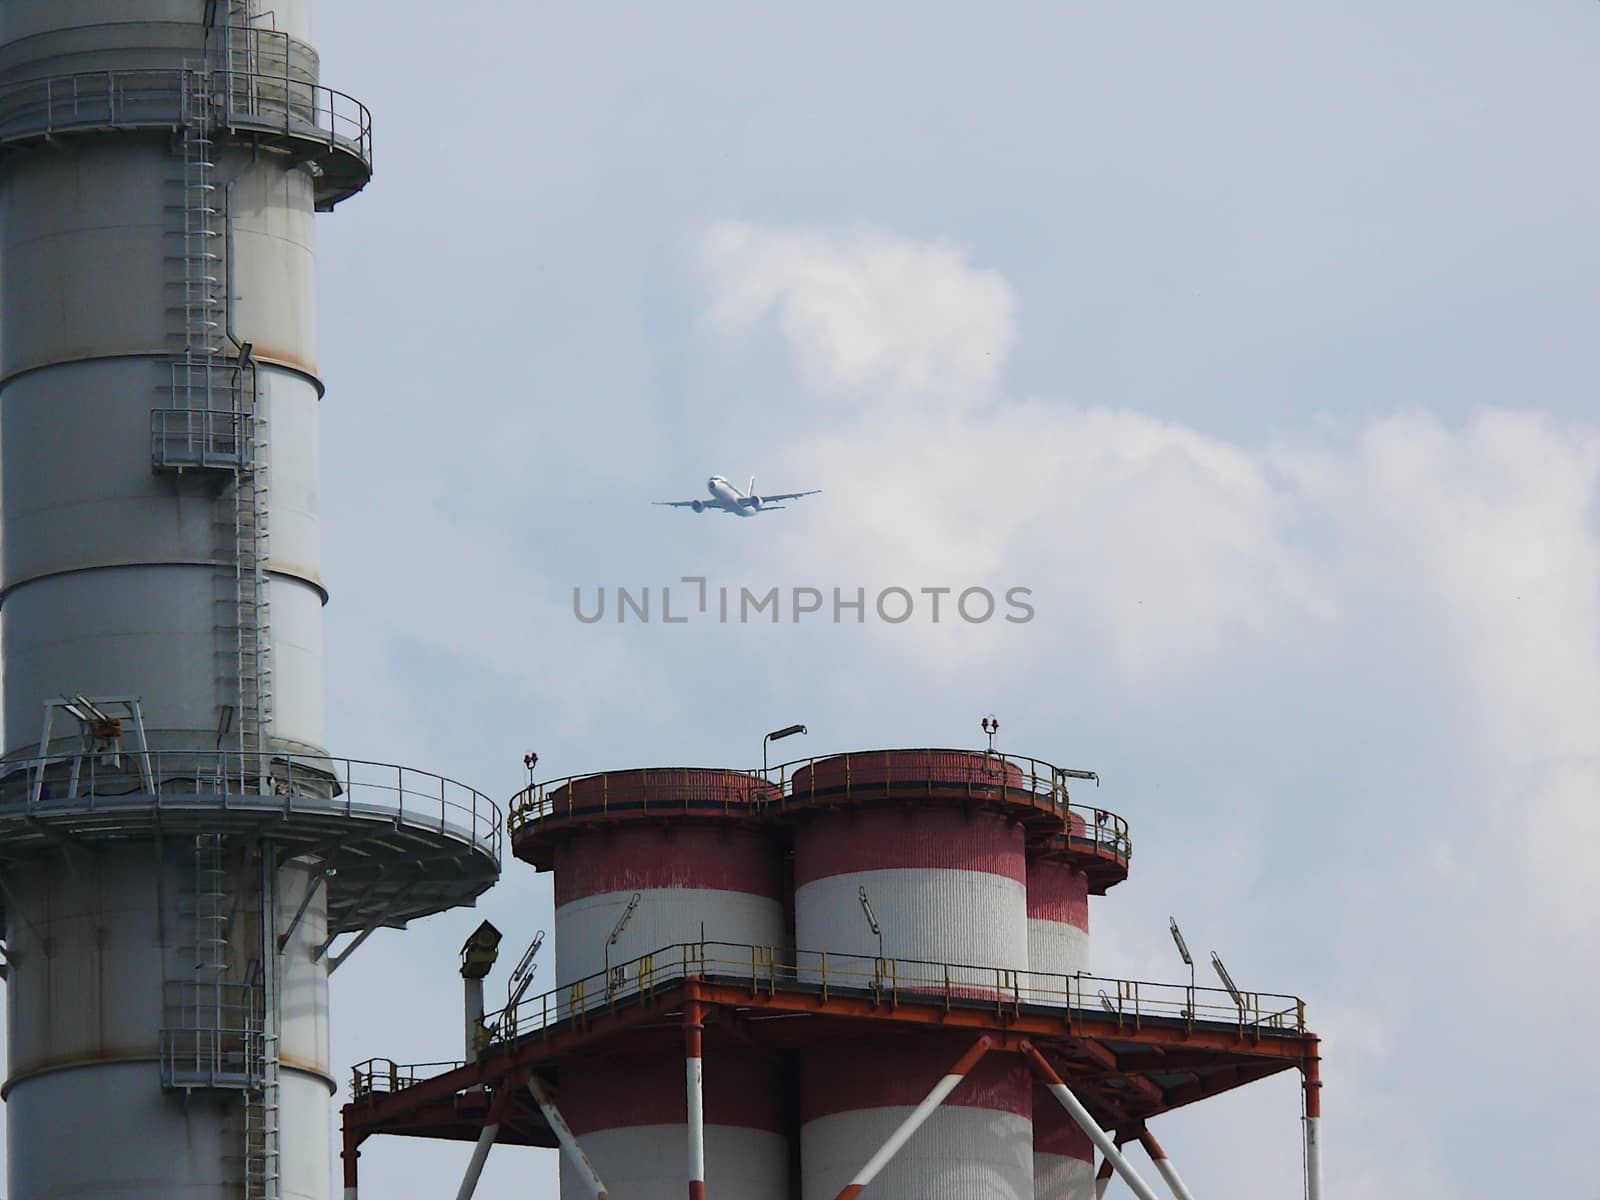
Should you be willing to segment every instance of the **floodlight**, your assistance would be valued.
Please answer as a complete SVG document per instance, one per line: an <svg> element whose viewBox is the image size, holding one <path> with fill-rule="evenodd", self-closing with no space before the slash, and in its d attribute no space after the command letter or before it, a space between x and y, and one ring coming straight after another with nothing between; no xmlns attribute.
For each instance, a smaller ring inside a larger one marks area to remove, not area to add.
<svg viewBox="0 0 1600 1200"><path fill-rule="evenodd" d="M1212 950L1211 959L1214 969L1237 1006L1242 1012L1247 1006L1241 993L1235 984L1222 961L1216 952Z"/></svg>
<svg viewBox="0 0 1600 1200"><path fill-rule="evenodd" d="M803 724L792 724L764 735L762 746L763 758L763 777L767 771L767 746L772 741L782 739L799 734L808 734L808 727Z"/></svg>
<svg viewBox="0 0 1600 1200"><path fill-rule="evenodd" d="M1190 953L1175 918L1169 916L1169 930L1184 963L1192 968L1194 964Z"/></svg>
<svg viewBox="0 0 1600 1200"><path fill-rule="evenodd" d="M502 938L501 932L486 919L469 937L461 948L461 961L460 973L464 979L482 979L488 974L497 960L499 944Z"/></svg>

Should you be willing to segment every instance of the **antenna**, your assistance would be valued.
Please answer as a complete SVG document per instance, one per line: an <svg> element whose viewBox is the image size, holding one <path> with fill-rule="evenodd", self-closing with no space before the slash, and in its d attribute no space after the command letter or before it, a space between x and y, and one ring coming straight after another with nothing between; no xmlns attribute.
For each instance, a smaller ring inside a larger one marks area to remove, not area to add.
<svg viewBox="0 0 1600 1200"><path fill-rule="evenodd" d="M1247 1006L1242 994L1236 986L1225 966L1217 953L1212 950L1211 955L1211 962L1217 974L1242 1014Z"/></svg>

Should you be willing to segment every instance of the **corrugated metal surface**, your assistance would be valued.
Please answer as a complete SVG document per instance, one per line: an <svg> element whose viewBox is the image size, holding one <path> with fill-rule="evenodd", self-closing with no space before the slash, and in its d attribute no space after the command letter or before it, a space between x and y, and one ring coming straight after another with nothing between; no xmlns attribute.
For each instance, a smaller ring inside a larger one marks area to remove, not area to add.
<svg viewBox="0 0 1600 1200"><path fill-rule="evenodd" d="M682 1200L686 1189L688 1159L685 1126L679 1124L634 1127L589 1133L580 1140L614 1200ZM733 1200L788 1200L789 1147L787 1139L779 1134L750 1129L708 1124L705 1132L708 1194ZM592 1200L592 1193L563 1158L561 1169L561 1200Z"/></svg>
<svg viewBox="0 0 1600 1200"><path fill-rule="evenodd" d="M946 1104L928 1120L870 1186L866 1192L874 1200L1031 1200L1035 1197L1031 1123L1025 1115ZM841 1112L806 1122L801 1131L802 1200L832 1200L912 1109L909 1105Z"/></svg>
<svg viewBox="0 0 1600 1200"><path fill-rule="evenodd" d="M1034 1193L1037 1200L1095 1200L1095 1166L1093 1161L1066 1156L1036 1154Z"/></svg>
<svg viewBox="0 0 1600 1200"><path fill-rule="evenodd" d="M820 879L796 889L795 942L800 951L816 950L876 957L879 943L863 917L858 890L865 886L882 931L886 957L1024 970L1028 961L1025 887L1015 880L978 872L899 869L857 872ZM972 979L993 986L992 972L977 972Z"/></svg>
<svg viewBox="0 0 1600 1200"><path fill-rule="evenodd" d="M783 910L779 900L735 892L676 888L640 890L640 904L610 951L609 960L614 966L674 944L700 942L703 924L705 939L747 945L782 947L784 941ZM560 987L603 971L606 960L606 943L633 892L614 892L590 896L557 908L555 918L556 985Z"/></svg>

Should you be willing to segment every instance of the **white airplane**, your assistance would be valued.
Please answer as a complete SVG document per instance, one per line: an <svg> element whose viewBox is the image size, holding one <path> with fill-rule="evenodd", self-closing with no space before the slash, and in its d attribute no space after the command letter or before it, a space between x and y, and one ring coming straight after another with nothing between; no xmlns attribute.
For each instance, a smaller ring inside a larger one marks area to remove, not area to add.
<svg viewBox="0 0 1600 1200"><path fill-rule="evenodd" d="M652 502L658 505L691 509L696 513L702 513L709 508L744 517L751 517L762 511L781 510L784 506L772 502L796 499L811 495L820 494L820 490L762 495L755 493L755 477L751 478L748 489L742 492L721 475L714 475L706 481L709 498L678 501Z"/></svg>

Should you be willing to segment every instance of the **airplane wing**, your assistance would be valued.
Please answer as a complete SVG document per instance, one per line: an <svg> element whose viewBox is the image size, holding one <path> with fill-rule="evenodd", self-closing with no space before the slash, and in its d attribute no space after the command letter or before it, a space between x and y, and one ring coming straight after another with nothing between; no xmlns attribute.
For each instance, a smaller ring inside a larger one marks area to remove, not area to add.
<svg viewBox="0 0 1600 1200"><path fill-rule="evenodd" d="M821 489L793 493L783 493L771 494L761 493L759 497L761 506L764 510L770 502L798 499L809 495L821 494ZM747 505L753 502L751 497L745 497L740 500L741 505Z"/></svg>
<svg viewBox="0 0 1600 1200"><path fill-rule="evenodd" d="M701 508L708 506L706 501L695 499L696 500L674 501L660 501L652 502L654 505L684 508L696 508L697 506Z"/></svg>

